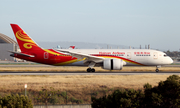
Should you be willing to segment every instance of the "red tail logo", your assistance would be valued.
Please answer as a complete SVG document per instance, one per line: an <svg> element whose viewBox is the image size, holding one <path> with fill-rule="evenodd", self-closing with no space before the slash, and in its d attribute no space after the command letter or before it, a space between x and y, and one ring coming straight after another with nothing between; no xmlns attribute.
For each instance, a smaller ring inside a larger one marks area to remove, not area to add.
<svg viewBox="0 0 180 108"><path fill-rule="evenodd" d="M27 34L16 24L11 24L11 26L15 35L17 41L22 52L24 52L28 51L41 49Z"/></svg>
<svg viewBox="0 0 180 108"><path fill-rule="evenodd" d="M71 49L74 49L76 47L74 46L70 46Z"/></svg>

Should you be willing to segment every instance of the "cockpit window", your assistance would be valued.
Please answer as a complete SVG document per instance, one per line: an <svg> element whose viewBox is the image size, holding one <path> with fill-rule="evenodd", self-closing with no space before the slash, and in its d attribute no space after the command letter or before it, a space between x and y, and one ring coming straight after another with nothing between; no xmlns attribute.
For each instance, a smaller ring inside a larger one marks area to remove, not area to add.
<svg viewBox="0 0 180 108"><path fill-rule="evenodd" d="M164 57L167 57L166 53L165 55L164 53Z"/></svg>

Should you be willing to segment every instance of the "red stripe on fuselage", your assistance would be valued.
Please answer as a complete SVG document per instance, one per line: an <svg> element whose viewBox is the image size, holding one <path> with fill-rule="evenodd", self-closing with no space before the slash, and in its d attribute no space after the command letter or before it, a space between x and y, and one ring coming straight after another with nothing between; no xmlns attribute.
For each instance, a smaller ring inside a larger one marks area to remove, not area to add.
<svg viewBox="0 0 180 108"><path fill-rule="evenodd" d="M133 61L126 58L121 57L117 56L109 55L104 55L100 54L102 55L97 54L93 54L93 56L106 57L104 58L108 57L106 58L110 57L124 60L124 61L128 62L139 65L146 66L146 65Z"/></svg>

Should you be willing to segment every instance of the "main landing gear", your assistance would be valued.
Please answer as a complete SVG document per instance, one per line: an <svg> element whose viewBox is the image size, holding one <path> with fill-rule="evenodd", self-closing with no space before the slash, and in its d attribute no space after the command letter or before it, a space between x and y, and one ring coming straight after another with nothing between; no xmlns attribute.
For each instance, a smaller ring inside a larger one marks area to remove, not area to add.
<svg viewBox="0 0 180 108"><path fill-rule="evenodd" d="M88 66L89 68L88 67L87 72L95 72L95 69L92 67L94 67L96 63L92 61L93 62L90 62Z"/></svg>
<svg viewBox="0 0 180 108"><path fill-rule="evenodd" d="M93 68L89 68L88 67L87 72L95 72L95 69Z"/></svg>

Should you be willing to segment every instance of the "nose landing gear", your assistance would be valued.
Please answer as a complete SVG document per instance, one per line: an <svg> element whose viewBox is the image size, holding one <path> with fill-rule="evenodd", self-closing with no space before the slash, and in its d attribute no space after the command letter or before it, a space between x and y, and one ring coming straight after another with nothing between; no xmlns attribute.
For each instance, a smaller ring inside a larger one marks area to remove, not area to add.
<svg viewBox="0 0 180 108"><path fill-rule="evenodd" d="M159 69L154 70L158 73L159 71Z"/></svg>
<svg viewBox="0 0 180 108"><path fill-rule="evenodd" d="M160 66L156 66L156 70L155 70L158 74L159 70L158 68L162 67Z"/></svg>

